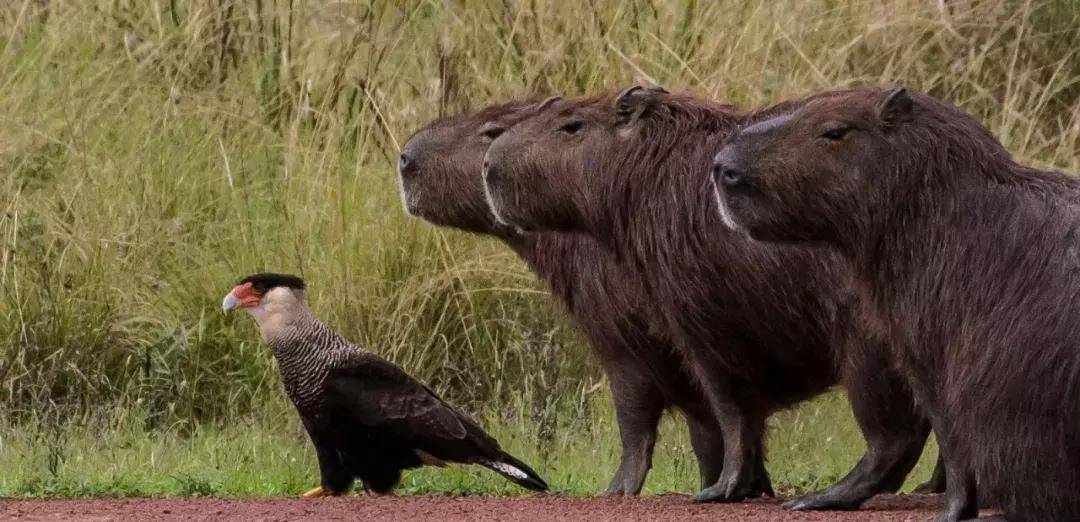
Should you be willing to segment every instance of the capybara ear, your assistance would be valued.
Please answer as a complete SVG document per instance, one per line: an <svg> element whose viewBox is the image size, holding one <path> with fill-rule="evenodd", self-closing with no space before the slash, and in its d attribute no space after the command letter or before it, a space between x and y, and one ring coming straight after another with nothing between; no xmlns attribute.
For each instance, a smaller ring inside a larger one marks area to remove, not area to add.
<svg viewBox="0 0 1080 522"><path fill-rule="evenodd" d="M553 95L540 103L535 109L537 112L542 110L563 99L562 95Z"/></svg>
<svg viewBox="0 0 1080 522"><path fill-rule="evenodd" d="M901 86L895 88L888 92L879 112L880 119L885 123L891 125L905 120L910 117L913 107L913 102L905 86Z"/></svg>
<svg viewBox="0 0 1080 522"><path fill-rule="evenodd" d="M617 97L615 103L615 108L620 121L625 122L636 120L648 107L650 102L655 95L669 92L658 86L651 86L635 85L624 90Z"/></svg>

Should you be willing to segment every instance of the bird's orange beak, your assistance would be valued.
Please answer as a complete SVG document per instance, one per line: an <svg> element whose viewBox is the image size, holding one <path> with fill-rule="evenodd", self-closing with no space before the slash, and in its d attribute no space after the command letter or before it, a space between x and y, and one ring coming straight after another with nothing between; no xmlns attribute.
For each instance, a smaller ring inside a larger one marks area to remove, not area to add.
<svg viewBox="0 0 1080 522"><path fill-rule="evenodd" d="M225 297L222 304L222 308L225 313L237 308L246 308L259 306L261 302L262 296L255 291L251 283L244 283L233 288Z"/></svg>

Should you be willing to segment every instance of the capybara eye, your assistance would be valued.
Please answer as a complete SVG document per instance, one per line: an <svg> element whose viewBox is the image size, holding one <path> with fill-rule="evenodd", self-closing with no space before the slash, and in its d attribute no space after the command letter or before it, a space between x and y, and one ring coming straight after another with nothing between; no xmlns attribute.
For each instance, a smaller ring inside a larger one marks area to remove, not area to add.
<svg viewBox="0 0 1080 522"><path fill-rule="evenodd" d="M499 137L504 131L504 129L499 127L493 127L483 131L483 135L487 138L493 140Z"/></svg>
<svg viewBox="0 0 1080 522"><path fill-rule="evenodd" d="M850 127L841 127L843 128L838 128L827 131L821 135L821 137L828 140L835 141L841 140L848 134L851 129Z"/></svg>
<svg viewBox="0 0 1080 522"><path fill-rule="evenodd" d="M570 122L563 125L559 128L560 131L571 135L575 134L581 130L585 123L579 120L575 120Z"/></svg>

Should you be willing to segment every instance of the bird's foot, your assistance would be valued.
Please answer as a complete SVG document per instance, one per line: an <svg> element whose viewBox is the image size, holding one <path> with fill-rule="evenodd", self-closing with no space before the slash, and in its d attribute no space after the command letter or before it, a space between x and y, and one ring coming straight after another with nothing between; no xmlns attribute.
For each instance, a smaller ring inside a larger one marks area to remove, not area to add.
<svg viewBox="0 0 1080 522"><path fill-rule="evenodd" d="M335 492L323 487L324 486L320 486L315 488L308 491L302 495L302 498L316 498L332 496L340 496L343 492Z"/></svg>

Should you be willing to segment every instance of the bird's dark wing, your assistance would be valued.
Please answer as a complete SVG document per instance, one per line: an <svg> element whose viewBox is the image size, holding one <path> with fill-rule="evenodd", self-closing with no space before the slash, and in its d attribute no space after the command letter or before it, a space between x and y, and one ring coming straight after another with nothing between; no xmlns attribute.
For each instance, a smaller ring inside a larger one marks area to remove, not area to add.
<svg viewBox="0 0 1080 522"><path fill-rule="evenodd" d="M336 416L344 417L364 427L384 434L443 459L452 460L471 460L476 457L487 457L500 451L498 443L466 416L444 402L433 392L391 363L373 354L363 353L354 356L333 370L327 382L327 405Z"/></svg>

